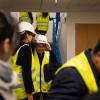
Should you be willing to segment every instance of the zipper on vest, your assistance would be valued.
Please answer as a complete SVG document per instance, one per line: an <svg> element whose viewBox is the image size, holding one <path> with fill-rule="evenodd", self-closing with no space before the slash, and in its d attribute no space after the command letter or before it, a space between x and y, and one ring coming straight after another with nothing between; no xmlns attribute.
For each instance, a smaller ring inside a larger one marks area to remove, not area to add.
<svg viewBox="0 0 100 100"><path fill-rule="evenodd" d="M42 93L41 86L41 64L40 67L40 93Z"/></svg>

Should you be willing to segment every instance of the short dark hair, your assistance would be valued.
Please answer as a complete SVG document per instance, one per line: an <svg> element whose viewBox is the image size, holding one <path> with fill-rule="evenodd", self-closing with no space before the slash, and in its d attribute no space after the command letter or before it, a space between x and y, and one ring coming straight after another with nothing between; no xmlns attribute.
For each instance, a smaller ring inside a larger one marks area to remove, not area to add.
<svg viewBox="0 0 100 100"><path fill-rule="evenodd" d="M99 39L93 51L93 54L96 54L99 50L100 52L100 39Z"/></svg>
<svg viewBox="0 0 100 100"><path fill-rule="evenodd" d="M10 13L7 13L2 10L0 10L0 44L2 42L7 38L11 39L9 40L11 41L15 31L16 27L16 21L11 17Z"/></svg>
<svg viewBox="0 0 100 100"><path fill-rule="evenodd" d="M42 12L42 15L43 17L47 17L49 13L47 12Z"/></svg>

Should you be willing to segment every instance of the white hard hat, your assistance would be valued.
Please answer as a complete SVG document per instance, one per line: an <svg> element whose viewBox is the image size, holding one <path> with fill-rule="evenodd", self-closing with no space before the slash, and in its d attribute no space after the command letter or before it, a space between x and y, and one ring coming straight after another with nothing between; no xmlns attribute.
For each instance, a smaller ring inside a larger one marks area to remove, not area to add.
<svg viewBox="0 0 100 100"><path fill-rule="evenodd" d="M49 50L51 50L50 44L49 44L45 35L38 35L36 38L36 43L39 43L46 44Z"/></svg>
<svg viewBox="0 0 100 100"><path fill-rule="evenodd" d="M33 25L27 22L20 22L19 25L19 33L20 31L23 35L24 31L28 31L34 33L32 34L36 34L34 30L34 27L32 26Z"/></svg>
<svg viewBox="0 0 100 100"><path fill-rule="evenodd" d="M39 43L47 44L47 42L48 44L47 39L45 35L38 35L36 39L36 42Z"/></svg>

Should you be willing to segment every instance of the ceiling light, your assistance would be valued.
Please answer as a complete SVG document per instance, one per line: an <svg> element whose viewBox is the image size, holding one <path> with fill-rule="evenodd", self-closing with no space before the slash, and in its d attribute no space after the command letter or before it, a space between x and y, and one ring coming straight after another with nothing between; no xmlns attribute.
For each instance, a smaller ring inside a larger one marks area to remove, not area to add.
<svg viewBox="0 0 100 100"><path fill-rule="evenodd" d="M55 4L57 4L57 0L55 0Z"/></svg>

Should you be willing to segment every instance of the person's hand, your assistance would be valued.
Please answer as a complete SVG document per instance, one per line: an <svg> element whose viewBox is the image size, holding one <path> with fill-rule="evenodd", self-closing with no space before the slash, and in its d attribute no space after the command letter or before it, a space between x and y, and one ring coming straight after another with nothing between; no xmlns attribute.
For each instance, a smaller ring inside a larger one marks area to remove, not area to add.
<svg viewBox="0 0 100 100"><path fill-rule="evenodd" d="M32 94L28 94L28 100L34 100L33 95Z"/></svg>

